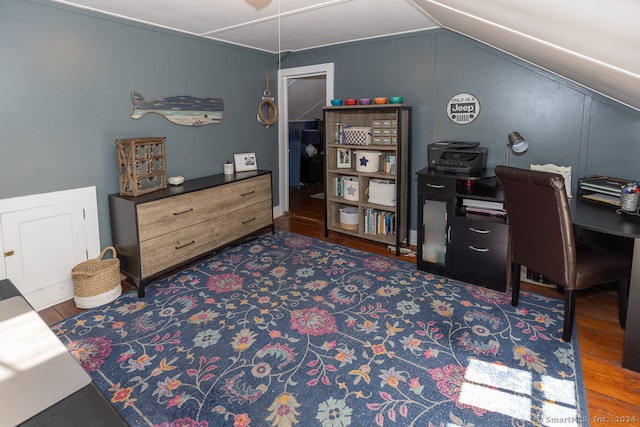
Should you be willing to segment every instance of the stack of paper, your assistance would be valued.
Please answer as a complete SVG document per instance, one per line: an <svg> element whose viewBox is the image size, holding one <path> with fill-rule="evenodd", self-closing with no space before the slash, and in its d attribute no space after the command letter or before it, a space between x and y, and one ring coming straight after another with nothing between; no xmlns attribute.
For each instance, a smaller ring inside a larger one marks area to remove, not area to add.
<svg viewBox="0 0 640 427"><path fill-rule="evenodd" d="M472 199L463 199L462 204L465 209L467 213L478 213L491 215L506 216L506 212L504 209L504 204L500 202Z"/></svg>
<svg viewBox="0 0 640 427"><path fill-rule="evenodd" d="M603 176L599 177L587 178L582 178L579 183L580 189L598 193L606 194L619 197L623 187L631 181Z"/></svg>
<svg viewBox="0 0 640 427"><path fill-rule="evenodd" d="M583 198L609 204L616 206L620 206L620 197L623 187L631 182L630 181L621 179L602 176L595 177L583 178L579 180L579 190Z"/></svg>

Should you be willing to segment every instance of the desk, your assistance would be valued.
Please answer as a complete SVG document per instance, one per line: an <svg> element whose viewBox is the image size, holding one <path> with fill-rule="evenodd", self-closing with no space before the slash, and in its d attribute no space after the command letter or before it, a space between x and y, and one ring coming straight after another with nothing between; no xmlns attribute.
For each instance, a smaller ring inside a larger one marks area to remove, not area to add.
<svg viewBox="0 0 640 427"><path fill-rule="evenodd" d="M578 227L603 233L630 238L634 239L632 268L624 342L622 366L634 371L640 372L640 218L625 214L616 214L616 207L586 200L575 197L570 201L573 224Z"/></svg>
<svg viewBox="0 0 640 427"><path fill-rule="evenodd" d="M24 405L4 415L0 420L0 426L5 426L9 420L24 419L24 414L32 410L37 413L24 421L19 421L19 427L38 427L49 426L82 427L88 426L97 427L124 427L128 425L116 409L102 393L93 381L87 377L88 384L67 394L64 383L56 376L57 372L52 372L51 378L42 378L35 381L27 377L24 387L16 387L5 390L0 387L0 397L5 393L10 393L17 396L18 407L24 401ZM4 301L14 298L23 298L20 293L10 280L4 279L0 281L0 301ZM61 389L66 391L62 394L67 396L57 400L56 394ZM66 352L65 356L75 363L71 355ZM52 331L48 331L53 339L57 339ZM51 397L52 402L49 406L47 399ZM40 334L40 340L45 341L44 336ZM61 375L68 375L66 369ZM24 407L32 407L25 412ZM34 394L34 387L38 389ZM12 421L9 425L15 425Z"/></svg>

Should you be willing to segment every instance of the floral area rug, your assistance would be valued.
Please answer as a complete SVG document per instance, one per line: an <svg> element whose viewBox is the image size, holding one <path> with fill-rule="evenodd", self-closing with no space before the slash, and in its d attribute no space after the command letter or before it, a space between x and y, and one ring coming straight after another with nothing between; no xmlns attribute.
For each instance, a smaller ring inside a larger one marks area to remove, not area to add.
<svg viewBox="0 0 640 427"><path fill-rule="evenodd" d="M563 302L523 291L518 308L511 307L509 295L415 270L415 264L369 253L286 232L277 232L231 249L147 286L144 299L129 291L110 304L85 311L52 327L55 332L131 426L194 427L223 426L438 426L492 426L589 425L577 344L562 342Z"/></svg>

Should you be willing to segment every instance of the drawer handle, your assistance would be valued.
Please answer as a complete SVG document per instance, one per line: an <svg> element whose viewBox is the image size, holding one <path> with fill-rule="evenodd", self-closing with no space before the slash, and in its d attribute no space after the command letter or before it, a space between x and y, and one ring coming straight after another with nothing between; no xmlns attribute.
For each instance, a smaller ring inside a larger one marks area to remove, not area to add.
<svg viewBox="0 0 640 427"><path fill-rule="evenodd" d="M243 225L247 224L256 220L256 217L254 217L250 219L242 222Z"/></svg>
<svg viewBox="0 0 640 427"><path fill-rule="evenodd" d="M483 234L490 234L491 232L490 230L482 229L478 229L473 227L469 227L469 230L476 233Z"/></svg>
<svg viewBox="0 0 640 427"><path fill-rule="evenodd" d="M253 194L254 192L255 194L255 190L252 190L252 191L245 193L241 193L241 195L242 197Z"/></svg>
<svg viewBox="0 0 640 427"><path fill-rule="evenodd" d="M471 245L469 245L468 248L474 251L479 252L488 252L491 251L487 248L478 248Z"/></svg>
<svg viewBox="0 0 640 427"><path fill-rule="evenodd" d="M445 187L445 185L439 185L427 183L426 186L431 188L438 189L444 189Z"/></svg>
<svg viewBox="0 0 640 427"><path fill-rule="evenodd" d="M191 245L195 244L195 240L192 240L192 241L183 245L177 246L175 246L175 248L176 250L184 248Z"/></svg>
<svg viewBox="0 0 640 427"><path fill-rule="evenodd" d="M175 216L183 214L190 212L194 210L195 209L191 208L189 209L184 211L178 212L174 212L173 215Z"/></svg>

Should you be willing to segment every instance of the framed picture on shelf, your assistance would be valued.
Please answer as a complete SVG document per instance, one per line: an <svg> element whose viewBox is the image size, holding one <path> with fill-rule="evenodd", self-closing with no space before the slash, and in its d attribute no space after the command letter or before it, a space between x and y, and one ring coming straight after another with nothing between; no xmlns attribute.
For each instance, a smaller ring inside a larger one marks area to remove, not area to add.
<svg viewBox="0 0 640 427"><path fill-rule="evenodd" d="M234 154L235 170L237 172L257 170L257 164L256 157L255 153L241 153L237 154Z"/></svg>
<svg viewBox="0 0 640 427"><path fill-rule="evenodd" d="M336 167L339 168L351 168L351 149L347 149L339 148L336 151L337 162Z"/></svg>

